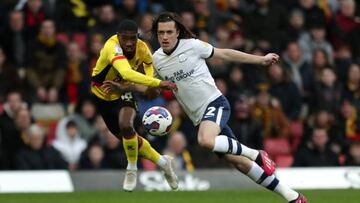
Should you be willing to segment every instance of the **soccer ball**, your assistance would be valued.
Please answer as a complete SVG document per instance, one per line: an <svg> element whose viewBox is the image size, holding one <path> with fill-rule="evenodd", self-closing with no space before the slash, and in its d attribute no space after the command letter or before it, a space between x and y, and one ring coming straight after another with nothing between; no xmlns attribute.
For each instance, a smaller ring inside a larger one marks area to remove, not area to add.
<svg viewBox="0 0 360 203"><path fill-rule="evenodd" d="M145 112L142 120L143 124L149 133L154 136L163 136L168 134L171 128L172 122L172 117L170 113L166 108L158 106L155 106L150 108Z"/></svg>

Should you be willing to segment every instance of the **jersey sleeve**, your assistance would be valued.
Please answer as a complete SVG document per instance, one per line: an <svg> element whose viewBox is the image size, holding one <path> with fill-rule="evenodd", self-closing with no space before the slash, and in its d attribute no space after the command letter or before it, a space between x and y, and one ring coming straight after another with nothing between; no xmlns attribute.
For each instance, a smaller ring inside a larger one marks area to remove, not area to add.
<svg viewBox="0 0 360 203"><path fill-rule="evenodd" d="M206 42L196 39L194 39L193 42L193 46L195 49L197 54L199 54L201 58L211 58L213 54L214 50L214 47L210 44Z"/></svg>
<svg viewBox="0 0 360 203"><path fill-rule="evenodd" d="M128 61L124 55L122 50L120 46L116 43L111 41L108 41L105 45L105 47L107 55L108 60L113 66L120 74L123 79L128 81L147 86L151 86L155 87L159 86L161 81L160 80L140 73L132 69Z"/></svg>

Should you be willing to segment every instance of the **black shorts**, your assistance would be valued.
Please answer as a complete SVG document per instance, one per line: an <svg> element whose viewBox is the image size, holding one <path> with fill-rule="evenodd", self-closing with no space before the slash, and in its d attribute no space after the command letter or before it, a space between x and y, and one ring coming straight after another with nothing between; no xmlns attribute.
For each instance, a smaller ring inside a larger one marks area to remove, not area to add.
<svg viewBox="0 0 360 203"><path fill-rule="evenodd" d="M131 107L137 111L138 111L137 103L136 99L132 93L131 92L127 92L122 95L119 99L111 101L107 101L99 98L97 96L93 95L96 107L98 111L104 120L105 123L108 128L111 132L113 134L116 136L120 136L119 117L119 113L122 107Z"/></svg>

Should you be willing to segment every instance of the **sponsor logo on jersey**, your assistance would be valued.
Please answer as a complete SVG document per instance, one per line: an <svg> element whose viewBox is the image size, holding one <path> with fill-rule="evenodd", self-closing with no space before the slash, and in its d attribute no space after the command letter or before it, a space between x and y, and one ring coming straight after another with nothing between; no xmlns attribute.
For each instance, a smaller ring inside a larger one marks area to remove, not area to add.
<svg viewBox="0 0 360 203"><path fill-rule="evenodd" d="M186 61L187 60L187 56L185 54L181 54L177 57L179 58L179 62L182 63Z"/></svg>
<svg viewBox="0 0 360 203"><path fill-rule="evenodd" d="M195 71L194 69L189 70L191 71L185 72L182 70L177 71L173 73L173 75L169 77L167 76L165 76L165 80L175 81L179 81L191 76Z"/></svg>
<svg viewBox="0 0 360 203"><path fill-rule="evenodd" d="M123 50L122 49L119 45L115 45L115 56L123 55Z"/></svg>

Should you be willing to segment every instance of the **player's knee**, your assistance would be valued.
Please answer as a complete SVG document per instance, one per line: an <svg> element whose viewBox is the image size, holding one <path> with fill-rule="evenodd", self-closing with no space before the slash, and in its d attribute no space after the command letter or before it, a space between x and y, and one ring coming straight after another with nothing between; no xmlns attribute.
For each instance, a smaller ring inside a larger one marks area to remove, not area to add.
<svg viewBox="0 0 360 203"><path fill-rule="evenodd" d="M199 131L198 138L198 142L200 146L209 150L212 150L214 147L214 141L209 137L208 137L204 134L200 132Z"/></svg>
<svg viewBox="0 0 360 203"><path fill-rule="evenodd" d="M132 125L129 123L120 123L120 125L121 135L125 137L125 138L129 138L133 136L135 133L135 132Z"/></svg>

